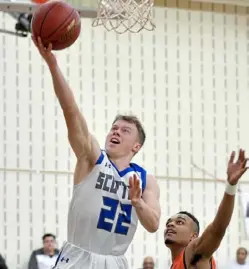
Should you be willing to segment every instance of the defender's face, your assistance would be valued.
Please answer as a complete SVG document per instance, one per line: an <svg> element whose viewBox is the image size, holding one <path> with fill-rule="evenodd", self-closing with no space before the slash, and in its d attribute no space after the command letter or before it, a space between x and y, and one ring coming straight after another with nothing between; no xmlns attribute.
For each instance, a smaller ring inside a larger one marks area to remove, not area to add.
<svg viewBox="0 0 249 269"><path fill-rule="evenodd" d="M164 239L166 246L170 247L171 244L178 244L182 246L187 246L192 239L197 237L197 235L194 231L193 227L193 223L192 219L187 216L183 214L177 214L169 219L166 224L166 228L164 232Z"/></svg>
<svg viewBox="0 0 249 269"><path fill-rule="evenodd" d="M138 142L138 132L136 127L135 124L130 123L123 120L117 120L113 125L111 129L106 138L105 148L106 148L107 153L111 156L119 156L131 154L132 152L137 153L141 146Z"/></svg>

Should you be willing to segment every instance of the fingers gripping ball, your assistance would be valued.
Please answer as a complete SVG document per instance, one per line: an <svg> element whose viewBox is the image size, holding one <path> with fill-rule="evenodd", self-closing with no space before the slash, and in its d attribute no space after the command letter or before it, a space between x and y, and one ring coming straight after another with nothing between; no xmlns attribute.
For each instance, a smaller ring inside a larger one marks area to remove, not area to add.
<svg viewBox="0 0 249 269"><path fill-rule="evenodd" d="M32 33L35 38L40 37L42 41L44 46L47 47L51 42L53 50L61 50L66 48L72 45L77 39L80 33L81 27L81 22L80 17L78 13L72 6L65 2L56 0L57 1L50 1L38 6L37 10L34 14L32 20Z"/></svg>

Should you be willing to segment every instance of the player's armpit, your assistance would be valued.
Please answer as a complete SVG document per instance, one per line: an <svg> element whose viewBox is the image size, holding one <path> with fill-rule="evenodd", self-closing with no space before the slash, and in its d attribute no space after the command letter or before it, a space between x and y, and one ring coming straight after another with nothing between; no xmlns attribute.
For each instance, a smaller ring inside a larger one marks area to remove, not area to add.
<svg viewBox="0 0 249 269"><path fill-rule="evenodd" d="M213 254L218 248L224 236L231 219L234 207L235 197L234 195L229 195L225 192L224 195L219 207L216 215L212 223L206 228L201 236L197 239L196 240L194 249L195 253L203 255L203 256L208 258L212 256Z"/></svg>
<svg viewBox="0 0 249 269"><path fill-rule="evenodd" d="M68 138L71 146L78 160L83 158L87 159L91 162L95 162L98 158L100 154L100 148L98 143L94 137L89 133L87 125L85 120L78 108L74 108L76 109L70 111L64 112L64 114L67 126L68 132Z"/></svg>
<svg viewBox="0 0 249 269"><path fill-rule="evenodd" d="M201 238L197 238L190 242L186 248L184 257L185 259L186 269L191 268L195 268L197 264L202 268L202 266L206 268L210 265L210 269L216 269L215 262L212 257L212 255L205 256L205 254L201 253L199 253L198 248L198 244L200 243L199 239ZM219 247L217 246L216 246L217 248Z"/></svg>
<svg viewBox="0 0 249 269"><path fill-rule="evenodd" d="M187 265L195 265L198 261L202 260L210 261L211 258L214 253L219 247L221 242L224 235L225 234L216 233L212 226L212 224L210 224L205 230L202 235L198 238L190 242L185 251L185 260Z"/></svg>
<svg viewBox="0 0 249 269"><path fill-rule="evenodd" d="M147 178L146 182L146 186L142 196L142 201L143 201L140 205L136 207L136 211L139 219L141 223L147 231L151 232L155 232L158 230L160 219L161 213L160 202L159 204L160 192L159 187L157 183L155 178L151 175L148 175Z"/></svg>
<svg viewBox="0 0 249 269"><path fill-rule="evenodd" d="M212 222L205 230L201 236L195 240L195 244L194 253L197 254L201 255L206 258L210 258L219 247L222 240L224 236L225 232L226 231L222 232L216 231L216 229L214 229Z"/></svg>
<svg viewBox="0 0 249 269"><path fill-rule="evenodd" d="M90 140L89 145L90 143L90 148L86 150L89 150L88 155L84 154L81 155L77 160L77 162L74 175L74 184L76 185L78 184L85 179L87 175L91 172L95 165L101 154L101 151L98 143L96 139L90 134Z"/></svg>

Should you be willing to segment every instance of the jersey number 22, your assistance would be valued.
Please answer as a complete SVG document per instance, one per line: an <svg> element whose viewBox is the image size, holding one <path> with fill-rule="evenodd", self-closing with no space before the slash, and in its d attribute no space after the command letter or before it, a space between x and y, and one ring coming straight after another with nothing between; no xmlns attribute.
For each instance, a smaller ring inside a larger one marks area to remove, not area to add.
<svg viewBox="0 0 249 269"><path fill-rule="evenodd" d="M118 200L110 198L111 197L103 197L103 202L104 206L109 207L109 209L106 209L102 208L100 213L98 222L97 227L98 229L102 229L107 231L110 232L112 231L113 225L115 225L114 232L115 233L123 235L127 235L129 228L130 227L127 227L131 222L132 205L128 204L123 204L118 201ZM110 221L114 222L114 221L116 217L117 211L119 204L121 209L121 213L118 214L117 221L116 223L111 223ZM122 225L127 223L127 226ZM109 222L107 221L105 220L109 220Z"/></svg>

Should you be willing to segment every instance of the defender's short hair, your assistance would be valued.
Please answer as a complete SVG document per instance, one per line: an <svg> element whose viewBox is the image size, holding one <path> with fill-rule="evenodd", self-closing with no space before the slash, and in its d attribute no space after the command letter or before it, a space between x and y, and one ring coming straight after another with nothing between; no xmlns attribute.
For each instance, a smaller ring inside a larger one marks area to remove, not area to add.
<svg viewBox="0 0 249 269"><path fill-rule="evenodd" d="M181 211L177 214L182 214L186 215L190 218L192 219L196 226L196 231L198 235L200 231L200 227L198 219L192 214L186 211Z"/></svg>
<svg viewBox="0 0 249 269"><path fill-rule="evenodd" d="M120 114L116 116L112 124L113 124L119 120L122 120L135 125L138 131L139 139L140 144L143 145L146 139L146 135L143 127L141 123L137 117L133 115L124 115Z"/></svg>

